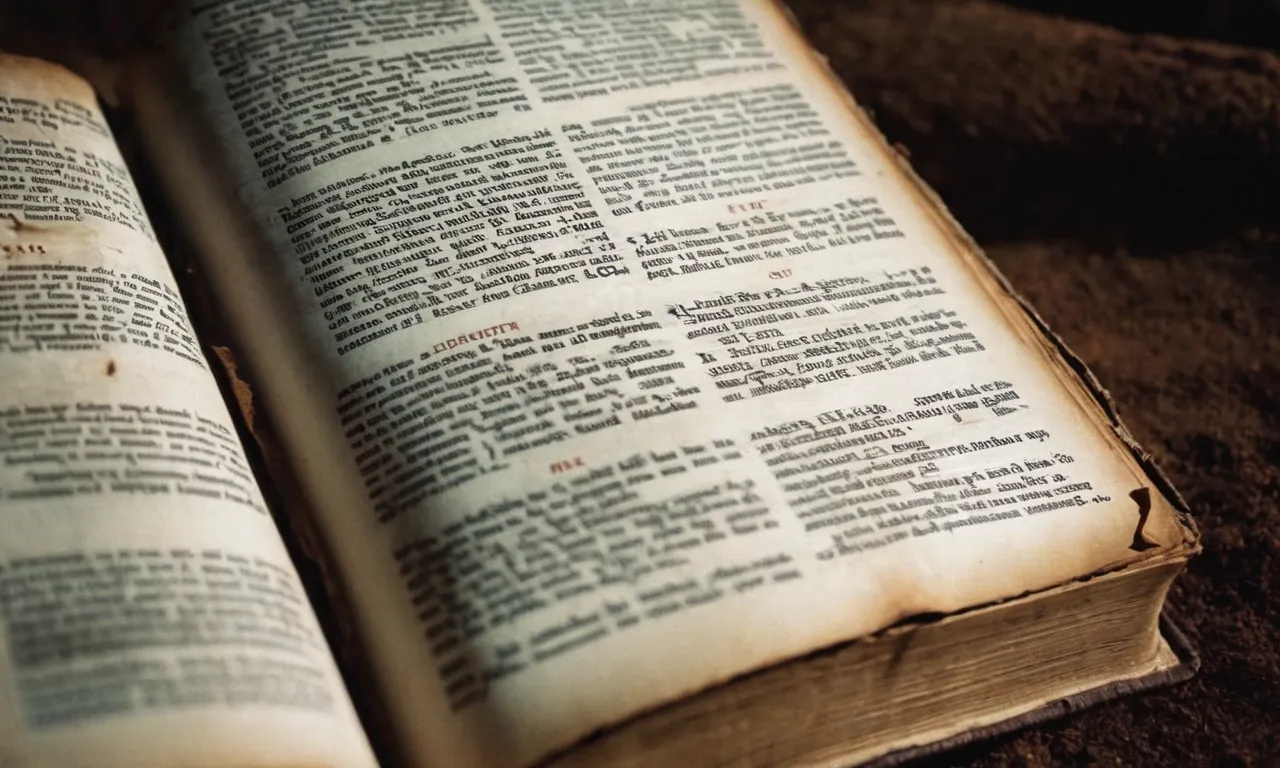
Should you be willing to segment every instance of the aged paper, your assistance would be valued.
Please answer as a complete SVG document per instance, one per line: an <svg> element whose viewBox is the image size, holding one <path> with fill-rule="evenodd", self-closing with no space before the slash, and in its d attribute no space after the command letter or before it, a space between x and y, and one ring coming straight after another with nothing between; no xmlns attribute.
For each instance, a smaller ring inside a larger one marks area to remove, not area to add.
<svg viewBox="0 0 1280 768"><path fill-rule="evenodd" d="M362 766L374 764L322 634L245 459L241 445L130 178L89 86L65 70L28 59L0 57L0 457L0 766L199 766L300 764Z"/></svg>
<svg viewBox="0 0 1280 768"><path fill-rule="evenodd" d="M1028 326L976 270L770 2L627 3L489 0L329 11L294 2L205 4L185 16L172 42L174 82L143 73L136 105L156 163L208 258L205 265L230 310L352 593L407 750L425 765L527 763L602 726L755 668L925 613L951 611L1039 589L1130 561L1138 506L1127 495L1144 482L1077 402ZM1149 540L1174 547L1182 536L1163 507L1146 528Z"/></svg>

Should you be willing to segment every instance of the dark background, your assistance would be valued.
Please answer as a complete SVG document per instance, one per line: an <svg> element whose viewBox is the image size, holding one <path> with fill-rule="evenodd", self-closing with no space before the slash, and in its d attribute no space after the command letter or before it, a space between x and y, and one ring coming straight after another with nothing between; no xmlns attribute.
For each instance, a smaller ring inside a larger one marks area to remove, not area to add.
<svg viewBox="0 0 1280 768"><path fill-rule="evenodd" d="M837 73L1015 285L1110 389L1126 422L1184 494L1204 533L1204 552L1172 589L1172 606L1203 658L1202 672L1188 684L1099 706L1083 714L944 756L933 764L976 766L1117 765L1280 766L1280 424L1280 21L1278 0L789 0L798 20ZM130 33L138 24L114 2L0 0L0 48L51 55L82 68L138 42ZM122 5L156 7L164 0L133 0Z"/></svg>

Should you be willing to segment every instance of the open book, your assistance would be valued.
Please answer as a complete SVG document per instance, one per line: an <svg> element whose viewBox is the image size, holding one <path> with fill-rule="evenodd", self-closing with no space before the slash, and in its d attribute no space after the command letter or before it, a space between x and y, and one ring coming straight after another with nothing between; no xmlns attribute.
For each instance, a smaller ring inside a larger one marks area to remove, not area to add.
<svg viewBox="0 0 1280 768"><path fill-rule="evenodd" d="M383 3L234 0L192 3L170 18L157 48L122 71L121 106L147 174L161 181L164 212L196 253L197 277L215 309L188 308L92 86L58 65L0 56L0 766L374 766L376 754L403 765L830 765L896 760L1187 673L1159 621L1166 590L1199 543L1178 498L1122 428L1094 380L1039 323L869 123L772 0L395 0ZM196 331L224 319L273 431L281 474L256 473ZM340 637L367 672L349 692L294 565L259 484L287 487L286 511L315 536Z"/></svg>

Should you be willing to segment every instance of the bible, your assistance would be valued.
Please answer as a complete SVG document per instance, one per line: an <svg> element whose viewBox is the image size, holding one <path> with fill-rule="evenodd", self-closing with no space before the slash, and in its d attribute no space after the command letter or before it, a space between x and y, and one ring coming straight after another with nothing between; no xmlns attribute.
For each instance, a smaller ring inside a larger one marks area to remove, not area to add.
<svg viewBox="0 0 1280 768"><path fill-rule="evenodd" d="M180 766L890 765L1191 675L1197 658L1162 612L1168 588L1200 544L1185 504L1123 426L1098 382L1003 279L853 101L774 0L391 0L385 3L205 0L167 9L132 55L80 74L32 57L0 58L0 766Z"/></svg>

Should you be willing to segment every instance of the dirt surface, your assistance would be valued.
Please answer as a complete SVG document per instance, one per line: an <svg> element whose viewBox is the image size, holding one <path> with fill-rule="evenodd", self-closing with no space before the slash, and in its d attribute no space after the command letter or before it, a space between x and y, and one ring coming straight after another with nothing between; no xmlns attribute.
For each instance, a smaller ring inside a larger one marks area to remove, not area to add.
<svg viewBox="0 0 1280 768"><path fill-rule="evenodd" d="M908 149L915 165L1007 275L1111 390L1126 421L1185 496L1205 533L1205 550L1174 588L1171 602L1205 661L1198 677L1178 687L1101 706L1066 720L947 756L936 764L979 766L1119 765L1280 765L1280 389L1280 58L1265 51L1130 34L984 2L936 0L852 2L795 1L791 4L807 33L892 140Z"/></svg>
<svg viewBox="0 0 1280 768"><path fill-rule="evenodd" d="M1134 32L1152 32L1202 38L1261 47L1280 48L1280 0L1004 0L1010 4L1048 13L1083 17Z"/></svg>
<svg viewBox="0 0 1280 768"><path fill-rule="evenodd" d="M965 0L790 0L807 33L889 137L909 151L914 164L1018 288L1110 388L1130 428L1170 474L1205 531L1205 550L1174 588L1171 604L1205 660L1199 677L1178 687L1115 702L1058 722L945 756L936 765L999 766L1101 765L1280 766L1280 374L1280 58L1265 49L1280 47L1280 4L1275 0L1010 0L1010 4ZM103 48L104 33L130 29L128 17L104 25L79 13L80 0L20 1L22 25L0 24L0 46L37 53L65 50L68 20L90 52L71 57L80 62L113 54ZM1125 27L1122 31L1016 9L1012 5L1086 14ZM1254 49L1197 41L1193 37L1252 44ZM1185 38L1153 37L1149 31L1178 33ZM156 7L158 0L134 0L135 5Z"/></svg>

